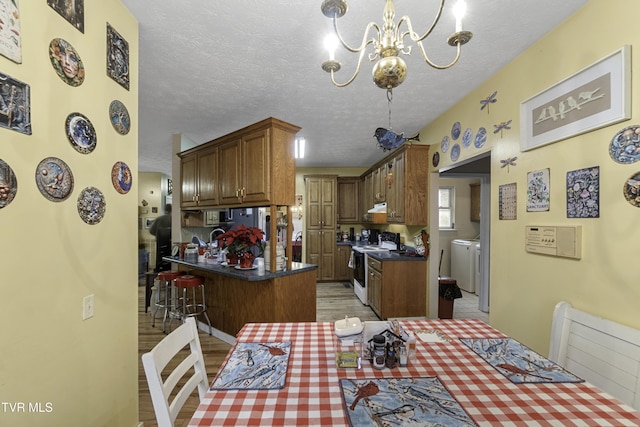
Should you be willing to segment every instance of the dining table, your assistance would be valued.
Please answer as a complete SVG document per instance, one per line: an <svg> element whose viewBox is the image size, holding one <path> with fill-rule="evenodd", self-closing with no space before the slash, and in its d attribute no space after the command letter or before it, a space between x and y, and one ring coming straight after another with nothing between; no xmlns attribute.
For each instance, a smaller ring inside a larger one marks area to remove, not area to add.
<svg viewBox="0 0 640 427"><path fill-rule="evenodd" d="M345 426L354 425L551 426L640 426L640 413L597 387L575 376L484 322L475 319L395 320L404 337L416 337L406 365L376 369L370 360L364 358L358 367L338 367L336 360L338 341L334 322L248 323L238 333L234 344L188 425L193 426ZM258 374L267 373L270 379L255 383L255 375L233 378L233 372L245 372L248 364ZM283 364L275 365L268 360L283 359Z"/></svg>

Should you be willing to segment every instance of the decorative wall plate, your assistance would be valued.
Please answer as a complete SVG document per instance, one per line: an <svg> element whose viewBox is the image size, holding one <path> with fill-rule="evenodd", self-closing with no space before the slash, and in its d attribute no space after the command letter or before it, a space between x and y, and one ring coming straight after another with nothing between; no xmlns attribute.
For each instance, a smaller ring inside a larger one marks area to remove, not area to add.
<svg viewBox="0 0 640 427"><path fill-rule="evenodd" d="M113 165L111 176L112 182L114 187L118 193L124 194L128 193L131 188L132 184L132 174L130 169L126 163L119 161Z"/></svg>
<svg viewBox="0 0 640 427"><path fill-rule="evenodd" d="M451 149L450 156L452 161L454 162L458 160L460 153L461 149L459 144L454 144Z"/></svg>
<svg viewBox="0 0 640 427"><path fill-rule="evenodd" d="M432 163L434 167L437 167L439 163L440 158L439 153L440 152L435 152L433 155L432 159Z"/></svg>
<svg viewBox="0 0 640 427"><path fill-rule="evenodd" d="M64 201L69 197L73 190L74 182L73 174L67 164L59 158L51 157L42 160L37 166L35 176L37 186L44 197L51 201L58 202Z"/></svg>
<svg viewBox="0 0 640 427"><path fill-rule="evenodd" d="M640 125L634 125L623 129L615 135L610 144L609 153L612 159L618 163L629 164L636 162L640 159Z"/></svg>
<svg viewBox="0 0 640 427"><path fill-rule="evenodd" d="M452 127L451 132L451 136L453 140L457 140L460 136L461 132L461 127L460 122L455 122Z"/></svg>
<svg viewBox="0 0 640 427"><path fill-rule="evenodd" d="M462 142L463 147L469 147L473 138L473 132L471 128L467 128L463 133Z"/></svg>
<svg viewBox="0 0 640 427"><path fill-rule="evenodd" d="M62 80L69 85L75 87L80 85L84 82L85 72L84 67L79 55L70 43L63 39L59 38L55 38L50 42L49 51L50 60L55 71Z"/></svg>
<svg viewBox="0 0 640 427"><path fill-rule="evenodd" d="M74 149L83 154L91 153L95 149L97 142L97 137L95 129L92 123L87 117L80 113L74 112L67 116L65 127L67 137Z"/></svg>
<svg viewBox="0 0 640 427"><path fill-rule="evenodd" d="M476 148L480 148L485 144L486 140L486 134L487 136L486 130L484 127L480 127L476 135L475 139L474 144Z"/></svg>
<svg viewBox="0 0 640 427"><path fill-rule="evenodd" d="M623 189L623 193L626 200L632 205L636 207L640 207L640 171L628 178L624 185Z"/></svg>
<svg viewBox="0 0 640 427"><path fill-rule="evenodd" d="M442 139L441 144L441 149L442 153L446 153L449 147L449 138L450 137L446 136Z"/></svg>
<svg viewBox="0 0 640 427"><path fill-rule="evenodd" d="M11 203L15 196L17 192L17 180L15 175L13 171L9 165L0 158L0 209L6 206Z"/></svg>
<svg viewBox="0 0 640 427"><path fill-rule="evenodd" d="M107 74L118 83L128 90L130 85L129 64L129 47L128 43L111 25L107 23Z"/></svg>
<svg viewBox="0 0 640 427"><path fill-rule="evenodd" d="M119 100L115 100L111 102L109 109L109 115L111 123L114 129L121 135L125 135L129 132L130 128L131 121L129 113L127 109L123 103Z"/></svg>
<svg viewBox="0 0 640 427"><path fill-rule="evenodd" d="M77 200L77 205L78 213L85 223L92 225L99 223L103 218L106 211L106 202L104 196L100 190L94 187L85 187L80 193Z"/></svg>

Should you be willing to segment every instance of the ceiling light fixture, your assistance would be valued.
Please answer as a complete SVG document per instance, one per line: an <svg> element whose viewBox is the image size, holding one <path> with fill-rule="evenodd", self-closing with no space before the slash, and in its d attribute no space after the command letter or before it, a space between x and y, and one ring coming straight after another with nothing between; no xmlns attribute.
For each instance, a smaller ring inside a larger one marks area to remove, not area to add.
<svg viewBox="0 0 640 427"><path fill-rule="evenodd" d="M335 34L334 41L326 43L329 50L329 60L322 63L322 69L330 74L332 83L340 88L348 85L358 76L367 45L373 45L373 51L368 56L371 62L377 60L372 73L374 83L379 87L385 89L389 92L403 82L406 76L406 63L398 55L411 55L411 46L405 46L404 41L407 36L415 43L427 64L436 69L446 69L454 66L460 57L461 47L472 39L472 32L462 30L462 18L466 10L466 6L463 0L459 0L454 9L456 20L455 32L448 38L448 44L456 48L456 57L447 65L437 65L429 59L422 43L432 32L440 19L444 6L445 0L440 0L440 6L434 19L427 31L421 35L415 33L409 16L404 16L395 24L395 10L393 0L386 0L383 15L384 23L381 28L376 22L368 22L360 46L355 48L348 45L341 36L337 26L337 20L347 12L348 6L346 0L323 0L321 7L323 14L332 20ZM337 83L333 74L341 69L341 63L335 59L335 48L339 43L351 53L359 53L358 63L354 73L349 80L343 83ZM369 38L369 33L373 29L378 33Z"/></svg>
<svg viewBox="0 0 640 427"><path fill-rule="evenodd" d="M305 148L306 142L305 138L299 137L301 138L296 138L294 144L294 156L296 159L300 159L304 158L305 154Z"/></svg>

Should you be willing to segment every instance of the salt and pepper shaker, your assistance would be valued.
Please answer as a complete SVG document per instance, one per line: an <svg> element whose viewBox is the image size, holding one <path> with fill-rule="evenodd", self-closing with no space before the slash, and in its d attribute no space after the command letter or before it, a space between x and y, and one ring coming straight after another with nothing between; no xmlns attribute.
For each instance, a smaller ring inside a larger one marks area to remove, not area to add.
<svg viewBox="0 0 640 427"><path fill-rule="evenodd" d="M393 343L387 343L386 346L386 353L385 366L390 369L391 369L395 368L396 364L396 351L395 346L396 346L395 342Z"/></svg>
<svg viewBox="0 0 640 427"><path fill-rule="evenodd" d="M401 343L399 347L398 358L400 368L401 367L406 367L408 363L408 359L407 348L406 348L404 343Z"/></svg>

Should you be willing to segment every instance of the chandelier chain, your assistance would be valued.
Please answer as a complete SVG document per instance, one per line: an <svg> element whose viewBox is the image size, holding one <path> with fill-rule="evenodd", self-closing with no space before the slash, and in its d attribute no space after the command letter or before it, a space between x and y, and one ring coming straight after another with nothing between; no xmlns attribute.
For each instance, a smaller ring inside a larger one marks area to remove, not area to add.
<svg viewBox="0 0 640 427"><path fill-rule="evenodd" d="M392 128L391 123L391 107L393 96L392 89L390 88L387 89L388 109L388 113L389 119L388 117L389 123L389 130L393 129Z"/></svg>

